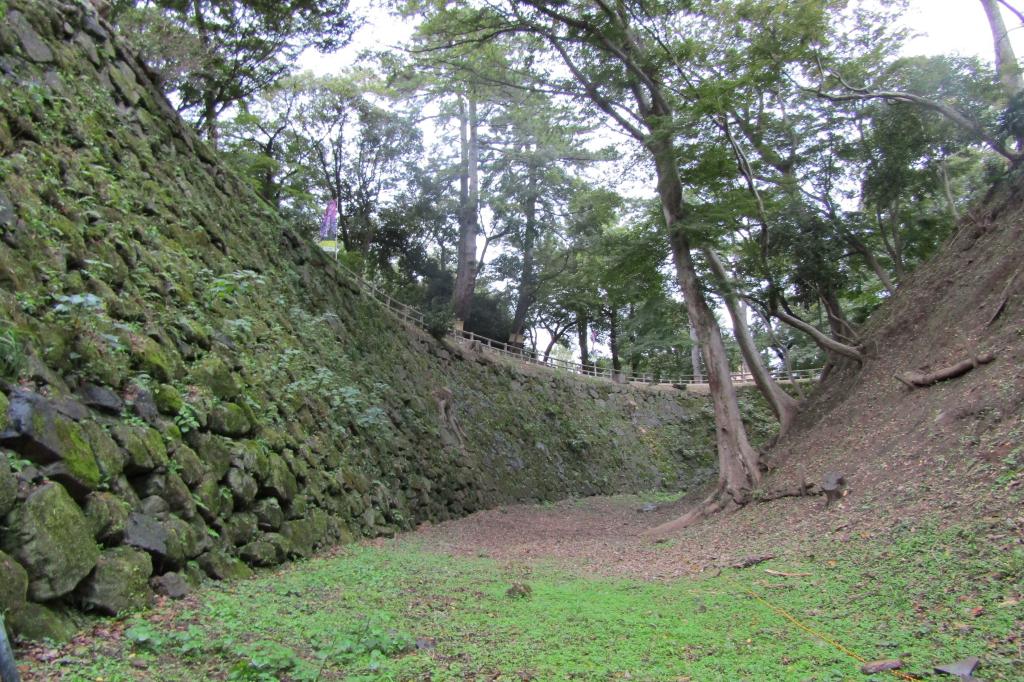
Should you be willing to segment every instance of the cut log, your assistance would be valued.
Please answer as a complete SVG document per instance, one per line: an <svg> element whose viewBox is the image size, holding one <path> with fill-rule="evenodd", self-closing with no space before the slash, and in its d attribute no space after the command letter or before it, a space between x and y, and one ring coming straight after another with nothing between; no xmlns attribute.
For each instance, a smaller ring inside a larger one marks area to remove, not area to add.
<svg viewBox="0 0 1024 682"><path fill-rule="evenodd" d="M927 387L942 381L962 376L980 365L991 363L997 357L991 353L985 353L978 356L969 358L944 368L928 373L917 370L908 371L895 375L896 379L912 388Z"/></svg>

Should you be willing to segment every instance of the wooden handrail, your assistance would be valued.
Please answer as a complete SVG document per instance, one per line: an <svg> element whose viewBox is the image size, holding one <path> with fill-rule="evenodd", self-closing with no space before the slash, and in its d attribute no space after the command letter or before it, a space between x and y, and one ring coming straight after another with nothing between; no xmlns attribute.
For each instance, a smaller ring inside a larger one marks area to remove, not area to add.
<svg viewBox="0 0 1024 682"><path fill-rule="evenodd" d="M591 376L614 380L617 373L613 370L556 358L538 359L534 351L478 335L473 332L451 328L447 334L462 345L478 343L480 348L492 353L508 356L518 361L551 369L555 371L563 370L583 376ZM394 315L404 323L411 323L422 329L427 328L424 314L414 307L397 300L375 284L369 282L340 262L336 261L339 268L356 283L359 289ZM651 385L704 385L706 381L698 381L693 375L669 379L656 379L654 375L649 373L637 375L619 372L627 383L641 383ZM770 373L774 379L781 381L811 380L820 376L821 368L788 371L776 370ZM733 382L753 382L753 375L749 372L738 372L730 375Z"/></svg>

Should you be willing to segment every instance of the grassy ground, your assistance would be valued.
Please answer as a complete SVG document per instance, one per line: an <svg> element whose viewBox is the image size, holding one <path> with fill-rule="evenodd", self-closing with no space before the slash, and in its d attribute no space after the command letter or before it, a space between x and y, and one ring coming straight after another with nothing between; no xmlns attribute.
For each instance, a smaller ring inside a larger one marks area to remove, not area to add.
<svg viewBox="0 0 1024 682"><path fill-rule="evenodd" d="M352 547L241 583L213 586L186 603L164 607L124 622L124 629L103 623L104 633L63 650L59 662L33 663L25 677L101 680L297 679L402 680L801 680L898 679L890 673L862 676L857 660L797 627L751 592L867 659L901 658L909 675L928 676L933 666L975 655L983 660L978 674L985 680L1023 680L1021 587L1024 583L1024 552L1008 543L997 525L939 531L931 528L903 529L888 543L849 543L820 548L798 561L772 561L749 568L666 583L583 577L540 565L509 565L482 558L457 560L427 551L415 537L378 546ZM508 596L513 583L530 586L527 596ZM764 571L806 574L787 578Z"/></svg>

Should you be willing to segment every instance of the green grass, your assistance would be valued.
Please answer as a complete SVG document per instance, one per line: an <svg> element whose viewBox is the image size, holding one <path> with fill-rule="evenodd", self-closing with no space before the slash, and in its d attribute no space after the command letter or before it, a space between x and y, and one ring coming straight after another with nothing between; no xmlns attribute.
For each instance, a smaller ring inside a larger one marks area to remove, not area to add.
<svg viewBox="0 0 1024 682"><path fill-rule="evenodd" d="M130 623L124 639L81 645L67 657L76 663L59 668L65 679L400 680L752 680L896 680L892 675L862 676L858 661L801 630L747 593L749 589L868 659L901 657L910 673L925 677L933 666L976 654L984 661L978 675L987 680L1024 679L1019 640L1024 613L1017 600L1024 580L1024 552L996 528L983 527L967 530L904 529L891 541L820 547L802 561L774 562L693 580L658 583L579 577L545 567L510 566L483 559L457 559L429 553L406 541L382 548L354 547L333 557L313 559L241 584L215 586L204 591L195 612L153 613ZM511 599L504 593L513 582L525 582L533 589L529 598ZM812 575L787 578L764 573L764 568ZM32 672L57 675L59 670L40 667ZM417 650L416 639L437 645Z"/></svg>

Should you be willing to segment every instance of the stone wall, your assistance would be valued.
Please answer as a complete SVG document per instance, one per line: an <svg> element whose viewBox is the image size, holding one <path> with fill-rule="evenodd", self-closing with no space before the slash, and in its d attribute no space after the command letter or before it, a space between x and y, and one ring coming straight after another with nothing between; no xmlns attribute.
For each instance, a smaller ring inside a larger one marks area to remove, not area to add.
<svg viewBox="0 0 1024 682"><path fill-rule="evenodd" d="M78 609L114 614L143 607L155 590L179 596L203 578L236 578L324 546L452 518L501 502L696 485L713 474L711 413L703 398L520 371L403 328L359 292L317 248L264 204L179 120L147 70L83 1L0 0L0 416L0 607L13 631L27 637L68 637Z"/></svg>

